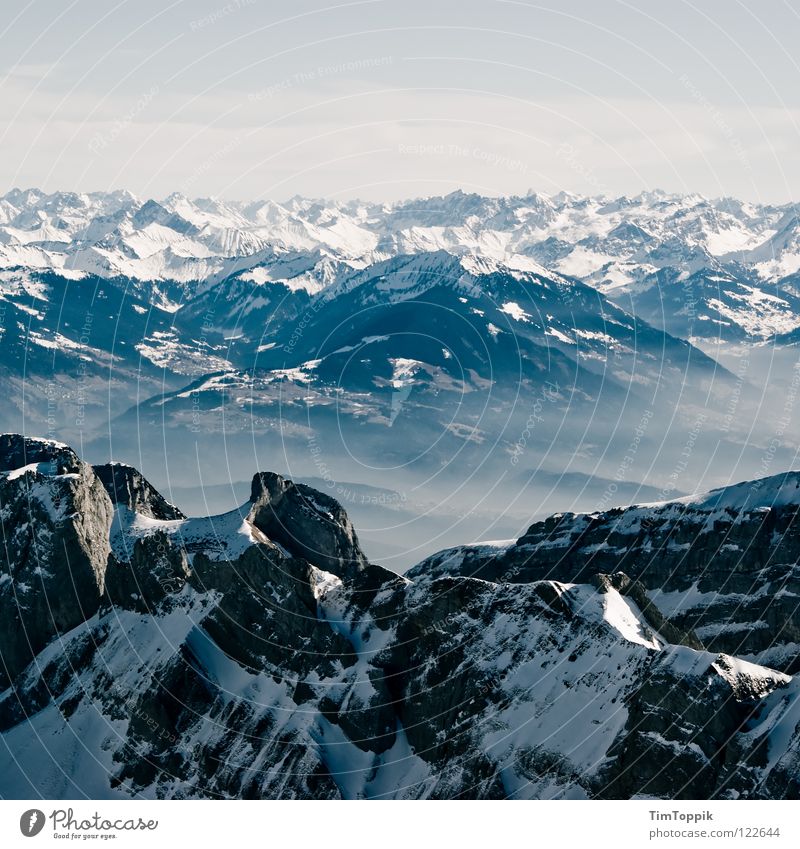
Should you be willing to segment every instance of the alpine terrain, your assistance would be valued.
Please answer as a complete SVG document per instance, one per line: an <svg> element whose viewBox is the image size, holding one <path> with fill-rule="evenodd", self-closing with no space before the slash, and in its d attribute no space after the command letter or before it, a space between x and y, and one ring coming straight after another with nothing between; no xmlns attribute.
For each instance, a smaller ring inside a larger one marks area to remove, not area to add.
<svg viewBox="0 0 800 849"><path fill-rule="evenodd" d="M257 471L244 504L224 515L188 519L132 467L118 463L91 466L62 443L5 433L0 439L0 507L4 541L0 563L0 796L7 798L659 798L800 798L800 681L798 671L800 572L800 473L792 472L673 501L580 514L562 513L533 523L517 541L458 547L425 559L402 577L369 561L345 510L329 495L271 472Z"/></svg>
<svg viewBox="0 0 800 849"><path fill-rule="evenodd" d="M15 189L0 198L0 380L7 402L0 410L0 428L73 443L90 462L132 458L146 476L191 513L223 512L246 498L253 468L269 468L338 496L354 514L368 555L400 572L445 546L495 536L519 536L531 521L558 510L593 511L718 487L793 467L796 447L787 439L800 383L800 226L794 207L648 191L634 197L584 197L565 193L491 197L462 193L382 204L293 198L285 202L137 197L126 191L78 193Z"/></svg>

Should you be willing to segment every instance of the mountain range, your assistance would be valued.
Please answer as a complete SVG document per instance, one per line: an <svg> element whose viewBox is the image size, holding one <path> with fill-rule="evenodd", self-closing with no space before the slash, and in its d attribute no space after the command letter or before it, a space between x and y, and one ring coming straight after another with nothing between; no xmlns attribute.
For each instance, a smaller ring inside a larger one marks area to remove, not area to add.
<svg viewBox="0 0 800 849"><path fill-rule="evenodd" d="M0 554L0 796L7 798L516 798L783 799L800 797L800 716L797 678L800 473L792 472L677 500L586 514L558 514L533 524L519 539L440 551L401 577L370 562L343 507L327 494L270 472L255 473L247 502L225 515L189 519L132 467L118 463L91 466L60 442L0 435L0 497L5 544Z"/></svg>
<svg viewBox="0 0 800 849"><path fill-rule="evenodd" d="M320 478L335 492L348 482L400 492L405 510L376 511L373 504L349 503L373 551L396 551L398 572L444 546L490 535L520 533L535 503L540 518L556 509L593 510L625 504L648 492L675 495L792 467L791 414L798 388L797 340L800 316L796 277L800 263L794 208L651 192L628 198L529 195L497 198L464 193L384 204L294 199L281 204L184 198L140 199L125 191L86 194L13 190L0 199L0 382L8 401L0 410L0 427L77 444L88 459L131 458L162 489L195 492L190 508L202 512L209 491L246 479L263 458L289 478ZM686 462L688 452L708 462Z"/></svg>
<svg viewBox="0 0 800 849"><path fill-rule="evenodd" d="M488 197L456 191L450 195L389 203L342 202L296 198L282 204L272 201L234 202L211 198L190 200L177 192L162 200L140 199L126 191L79 193L14 190L0 198L0 269L51 270L73 279L85 275L126 281L150 303L176 311L188 299L230 277L255 285L279 282L293 291L319 292L341 276L393 257L440 251L480 257L522 271L548 270L581 280L622 303L633 303L642 316L684 337L769 338L799 327L797 276L800 266L800 227L794 205L755 204L732 199L645 192L635 197L583 197L570 194Z"/></svg>

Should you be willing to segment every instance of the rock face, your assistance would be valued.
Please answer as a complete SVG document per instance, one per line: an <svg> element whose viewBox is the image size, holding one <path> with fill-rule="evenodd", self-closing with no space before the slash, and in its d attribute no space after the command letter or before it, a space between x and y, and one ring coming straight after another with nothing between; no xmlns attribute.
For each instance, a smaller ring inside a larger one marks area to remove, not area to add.
<svg viewBox="0 0 800 849"><path fill-rule="evenodd" d="M0 471L7 472L23 469L35 465L44 467L38 471L54 475L77 472L80 466L80 461L76 454L66 445L50 440L28 438L18 434L0 434Z"/></svg>
<svg viewBox="0 0 800 849"><path fill-rule="evenodd" d="M105 488L113 504L126 506L132 511L151 518L164 520L182 519L186 517L178 508L171 504L133 467L118 462L93 466L93 471Z"/></svg>
<svg viewBox="0 0 800 849"><path fill-rule="evenodd" d="M0 550L0 689L5 689L49 642L90 618L98 609L103 591L109 550L109 533L112 517L112 504L90 466L81 462L71 449L58 443L5 434L0 437L0 517L2 521L4 544Z"/></svg>
<svg viewBox="0 0 800 849"><path fill-rule="evenodd" d="M668 561L663 586L656 591L642 554L657 542L667 556L670 521L679 544L685 515L697 537L710 520L729 522L737 545L761 536L764 520L790 534L793 481L764 481L753 504L728 491L687 502L590 517L553 517L507 547L472 547L445 552L413 569L409 581L367 562L344 510L329 497L268 472L255 475L249 502L223 516L187 520L129 467L88 467L62 445L2 437L0 507L6 540L17 534L21 545L6 546L0 576L0 649L5 677L0 688L0 796L222 798L622 798L800 797L798 680L716 648L670 594L692 586L692 603L706 599L708 574L730 578L730 569L714 560ZM755 592L777 580L778 567L762 550L758 583ZM601 546L599 524L612 522L603 540L620 551L616 560ZM729 608L703 603L702 616L721 618Z"/></svg>
<svg viewBox="0 0 800 849"><path fill-rule="evenodd" d="M616 509L594 514L557 514L533 525L516 543L500 548L464 547L438 553L407 575L456 574L494 581L521 583L538 580L584 581L599 573L624 572L645 589L652 604L677 631L713 650L734 654L792 673L800 668L800 472L791 472L661 504Z"/></svg>
<svg viewBox="0 0 800 849"><path fill-rule="evenodd" d="M348 574L362 570L367 566L367 559L361 550L355 531L345 511L335 499L310 487L287 480L273 473L259 473L252 481L250 521L267 536L293 553L322 568Z"/></svg>

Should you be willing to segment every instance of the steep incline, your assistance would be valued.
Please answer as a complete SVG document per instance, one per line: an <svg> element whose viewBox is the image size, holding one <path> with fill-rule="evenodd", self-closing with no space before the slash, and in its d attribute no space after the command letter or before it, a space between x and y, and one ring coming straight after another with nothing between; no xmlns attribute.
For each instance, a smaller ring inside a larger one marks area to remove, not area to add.
<svg viewBox="0 0 800 849"><path fill-rule="evenodd" d="M227 515L189 520L162 499L133 468L93 471L64 446L7 435L0 492L4 534L34 534L41 561L30 545L3 561L0 591L22 634L40 628L26 655L8 629L0 633L6 678L0 697L0 796L51 797L440 798L624 798L799 797L800 793L797 682L786 674L708 649L657 608L639 584L616 570L591 570L577 554L578 573L567 580L499 572L488 581L491 560L511 554L485 548L450 552L415 568L409 581L367 562L344 510L329 497L268 472L255 475L249 502ZM50 615L51 585L71 574L84 577L81 589L61 601L72 615ZM694 503L697 511L733 509L727 494ZM674 505L640 510L673 519ZM38 504L33 531L21 504ZM796 502L789 482L780 492L787 508ZM466 575L467 566L485 569L481 578ZM530 532L516 547L535 545Z"/></svg>
<svg viewBox="0 0 800 849"><path fill-rule="evenodd" d="M439 553L407 574L409 578L446 574L455 574L495 581L522 583L538 580L586 580L598 572L623 572L640 583L654 608L681 633L690 633L710 650L732 653L793 673L800 669L800 472L792 472L663 503L630 507L589 514L557 514L531 526L519 540L499 548L463 547Z"/></svg>

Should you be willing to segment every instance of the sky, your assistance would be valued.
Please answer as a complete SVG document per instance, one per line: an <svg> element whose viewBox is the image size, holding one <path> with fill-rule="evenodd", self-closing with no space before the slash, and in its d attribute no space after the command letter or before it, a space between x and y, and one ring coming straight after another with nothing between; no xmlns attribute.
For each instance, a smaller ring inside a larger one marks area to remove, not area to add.
<svg viewBox="0 0 800 849"><path fill-rule="evenodd" d="M781 203L800 198L800 57L800 10L783 0L673 0L669 2L594 0L537 3L526 0L359 0L327 4L300 0L4 0L0 36L0 193L15 187L83 191L125 188L141 196L163 197L175 191L194 197L283 200L294 195L381 200L442 194L458 188L488 194L523 194L529 191L619 195L655 189Z"/></svg>

